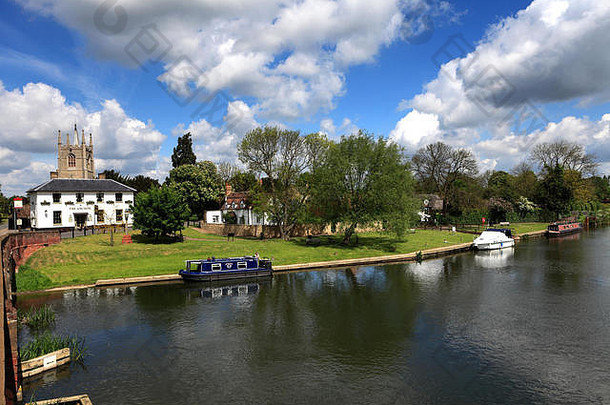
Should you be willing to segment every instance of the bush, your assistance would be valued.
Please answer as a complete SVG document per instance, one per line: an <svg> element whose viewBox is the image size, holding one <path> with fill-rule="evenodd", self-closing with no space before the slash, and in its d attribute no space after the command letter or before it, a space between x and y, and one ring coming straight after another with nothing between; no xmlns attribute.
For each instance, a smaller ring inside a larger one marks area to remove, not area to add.
<svg viewBox="0 0 610 405"><path fill-rule="evenodd" d="M178 192L167 186L159 188L152 188L147 192L138 194L133 208L134 220L134 227L141 230L146 236L153 237L157 240L161 237L168 236L184 229L184 224L188 219L190 215L190 211L187 205L182 199Z"/></svg>

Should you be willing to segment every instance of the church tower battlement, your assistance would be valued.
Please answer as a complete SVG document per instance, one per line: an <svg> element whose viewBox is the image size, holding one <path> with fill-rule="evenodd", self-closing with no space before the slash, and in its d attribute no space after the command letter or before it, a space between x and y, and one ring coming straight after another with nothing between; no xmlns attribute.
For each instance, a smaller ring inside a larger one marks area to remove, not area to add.
<svg viewBox="0 0 610 405"><path fill-rule="evenodd" d="M89 145L86 144L84 130L82 130L82 135L80 145L79 142L79 136L76 124L74 126L74 143L70 144L70 134L66 133L66 143L62 145L61 132L59 130L57 136L58 150L58 156L57 171L50 173L51 179L57 178L72 179L95 179L95 173L93 153L93 143L92 134L89 134Z"/></svg>

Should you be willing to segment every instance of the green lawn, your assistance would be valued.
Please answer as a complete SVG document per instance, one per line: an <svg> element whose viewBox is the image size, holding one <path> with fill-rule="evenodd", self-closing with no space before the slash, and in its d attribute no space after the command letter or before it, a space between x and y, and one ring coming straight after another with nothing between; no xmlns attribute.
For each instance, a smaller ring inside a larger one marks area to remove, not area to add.
<svg viewBox="0 0 610 405"><path fill-rule="evenodd" d="M370 233L359 235L359 244L350 246L340 245L341 236L322 236L320 246L306 246L304 238L296 238L290 241L274 239L264 240L237 238L229 243L221 236L201 233L193 229L187 229L182 233L189 238L194 237L204 240L186 240L182 242L159 244L152 243L140 235L133 234L134 244L121 245L121 234L115 234L115 246L110 246L110 235L93 235L65 240L61 243L36 251L20 269L17 278L18 291L37 290L56 286L92 283L100 279L167 274L176 273L183 265L185 259L250 255L258 251L261 257L271 257L277 265L366 257L413 252L425 249L473 241L473 235L443 231L420 230L399 240L385 234Z"/></svg>
<svg viewBox="0 0 610 405"><path fill-rule="evenodd" d="M548 223L514 223L509 226L514 232L515 234L519 235L524 233L543 230L547 230Z"/></svg>

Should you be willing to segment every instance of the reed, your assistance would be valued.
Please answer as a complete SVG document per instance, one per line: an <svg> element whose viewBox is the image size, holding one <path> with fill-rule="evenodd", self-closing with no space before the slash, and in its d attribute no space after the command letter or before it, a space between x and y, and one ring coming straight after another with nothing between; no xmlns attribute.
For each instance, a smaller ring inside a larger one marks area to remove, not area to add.
<svg viewBox="0 0 610 405"><path fill-rule="evenodd" d="M82 361L86 354L85 338L76 335L60 336L50 334L47 330L44 333L37 335L25 346L19 349L20 357L21 361L26 361L67 347L70 348L71 360L77 362Z"/></svg>
<svg viewBox="0 0 610 405"><path fill-rule="evenodd" d="M45 305L38 308L30 308L23 311L18 309L18 320L20 324L26 325L34 332L40 331L49 328L55 324L55 313L49 305Z"/></svg>

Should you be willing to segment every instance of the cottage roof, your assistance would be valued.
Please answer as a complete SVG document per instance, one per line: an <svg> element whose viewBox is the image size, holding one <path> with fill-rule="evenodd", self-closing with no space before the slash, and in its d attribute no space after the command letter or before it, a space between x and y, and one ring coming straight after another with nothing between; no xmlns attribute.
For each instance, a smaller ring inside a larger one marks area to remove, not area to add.
<svg viewBox="0 0 610 405"><path fill-rule="evenodd" d="M46 192L136 192L136 190L114 180L108 179L52 179L27 191L27 193Z"/></svg>
<svg viewBox="0 0 610 405"><path fill-rule="evenodd" d="M230 210L237 209L250 208L251 205L248 199L248 193L244 192L235 192L237 193L232 193L226 196L223 204L220 210Z"/></svg>

